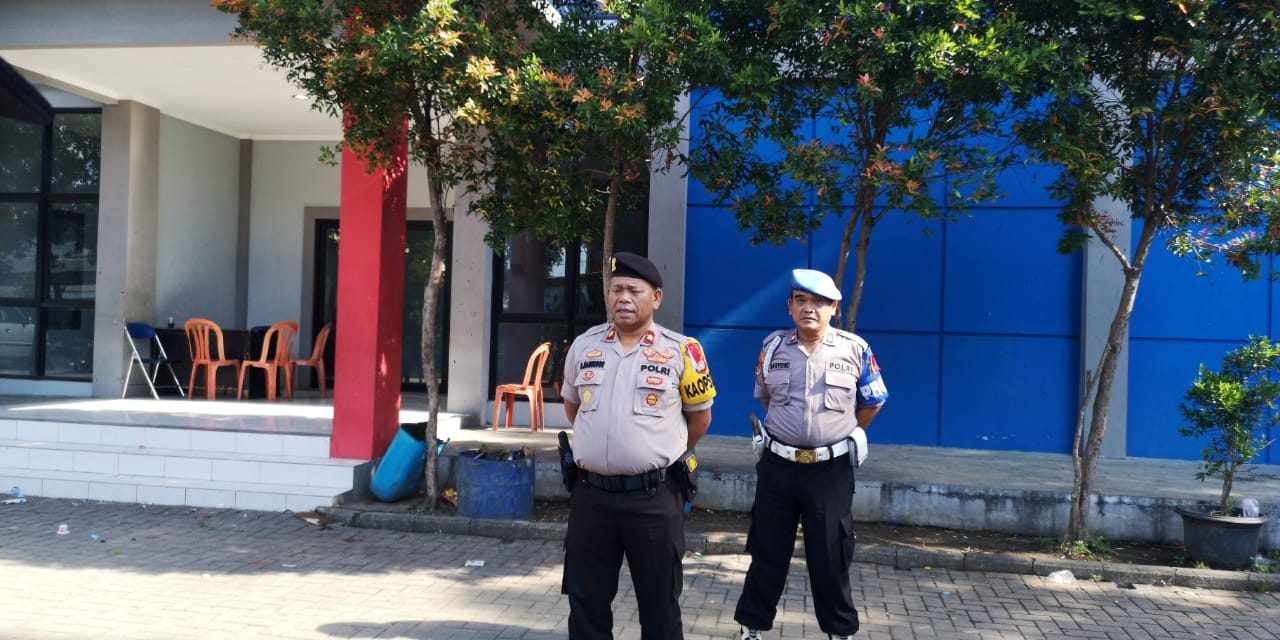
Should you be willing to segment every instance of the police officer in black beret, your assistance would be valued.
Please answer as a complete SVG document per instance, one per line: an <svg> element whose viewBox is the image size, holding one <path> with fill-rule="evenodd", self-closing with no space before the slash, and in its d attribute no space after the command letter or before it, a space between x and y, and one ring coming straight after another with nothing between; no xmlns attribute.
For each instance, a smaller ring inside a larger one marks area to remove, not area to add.
<svg viewBox="0 0 1280 640"><path fill-rule="evenodd" d="M625 556L635 589L642 640L680 640L683 636L679 597L682 590L683 504L692 494L688 453L707 430L715 391L704 352L697 341L653 323L653 314L662 302L662 278L655 265L644 257L619 251L611 262L606 301L612 322L593 327L574 340L566 359L562 392L566 414L573 428L572 455L576 476L569 474L571 495L562 591L570 597L569 638L573 640L612 640L613 618L611 604L617 592L621 564Z"/></svg>

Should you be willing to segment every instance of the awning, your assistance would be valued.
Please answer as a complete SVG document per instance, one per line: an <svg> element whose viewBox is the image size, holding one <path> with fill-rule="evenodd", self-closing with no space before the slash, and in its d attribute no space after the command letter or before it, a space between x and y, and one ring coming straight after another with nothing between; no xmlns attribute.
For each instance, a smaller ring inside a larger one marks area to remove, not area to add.
<svg viewBox="0 0 1280 640"><path fill-rule="evenodd" d="M2 58L0 58L0 116L37 124L49 124L54 116L53 108L37 89L33 86Z"/></svg>

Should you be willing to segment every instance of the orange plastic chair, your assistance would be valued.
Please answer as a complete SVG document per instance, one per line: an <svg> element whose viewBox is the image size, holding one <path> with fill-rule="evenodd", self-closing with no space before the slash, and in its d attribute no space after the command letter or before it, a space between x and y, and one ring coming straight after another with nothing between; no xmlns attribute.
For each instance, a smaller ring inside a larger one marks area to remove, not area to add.
<svg viewBox="0 0 1280 640"><path fill-rule="evenodd" d="M285 380L285 392L288 399L292 399L292 373L291 363L292 343L298 332L298 323L291 321L282 321L271 326L264 335L261 352L257 360L244 360L239 367L237 390L237 400L241 399L246 371L251 367L264 369L266 376L267 401L275 401L278 372L283 369ZM274 354L271 349L274 340L275 347Z"/></svg>
<svg viewBox="0 0 1280 640"><path fill-rule="evenodd" d="M320 397L324 399L326 392L326 369L323 357L332 328L332 323L327 323L322 327L315 340L311 357L304 359L294 359L290 361L290 368L293 369L300 366L307 366L315 369L319 385Z"/></svg>
<svg viewBox="0 0 1280 640"><path fill-rule="evenodd" d="M205 388L207 400L214 400L216 391L216 371L223 366L239 366L240 360L226 358L223 335L219 326L213 321L203 318L191 318L186 321L184 326L187 338L191 365L187 397L194 398L194 386L198 369L203 367L205 372ZM216 357L211 347L216 346ZM215 340L211 346L211 337Z"/></svg>
<svg viewBox="0 0 1280 640"><path fill-rule="evenodd" d="M545 430L543 404L542 381L543 370L550 353L551 344L545 341L535 349L528 360L522 384L501 384L496 387L494 401L493 428L496 432L498 425L499 408L505 399L505 421L507 429L511 427L514 402L517 396L524 396L530 402L531 422L531 431Z"/></svg>

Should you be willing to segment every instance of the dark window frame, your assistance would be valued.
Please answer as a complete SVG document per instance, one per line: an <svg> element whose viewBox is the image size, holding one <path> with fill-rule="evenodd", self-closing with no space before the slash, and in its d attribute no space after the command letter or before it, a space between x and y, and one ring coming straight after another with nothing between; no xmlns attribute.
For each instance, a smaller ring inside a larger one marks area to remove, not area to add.
<svg viewBox="0 0 1280 640"><path fill-rule="evenodd" d="M92 357L88 372L78 375L46 375L48 316L50 310L87 311L93 312L96 307L96 272L94 297L52 301L48 289L52 263L52 244L49 236L54 207L58 204L91 204L98 208L100 204L101 181L96 192L69 193L52 191L54 122L42 127L39 191L33 192L0 192L0 202L36 203L36 255L34 291L32 297L0 297L0 306L23 307L33 308L35 324L32 344L34 372L30 374L1 373L0 379L17 379L85 382L93 380ZM91 114L101 116L101 108L56 109L55 120L60 115ZM99 119L99 134L101 137L101 119ZM101 162L101 149L99 148L99 167Z"/></svg>

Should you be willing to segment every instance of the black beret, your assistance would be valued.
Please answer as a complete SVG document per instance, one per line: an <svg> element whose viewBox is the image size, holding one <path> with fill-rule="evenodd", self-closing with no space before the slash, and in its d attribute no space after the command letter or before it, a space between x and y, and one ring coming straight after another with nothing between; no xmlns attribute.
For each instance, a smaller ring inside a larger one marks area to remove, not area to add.
<svg viewBox="0 0 1280 640"><path fill-rule="evenodd" d="M646 258L633 253L625 252L616 252L613 257L610 272L612 277L630 277L642 279L648 282L656 289L662 287L662 278L656 266Z"/></svg>

